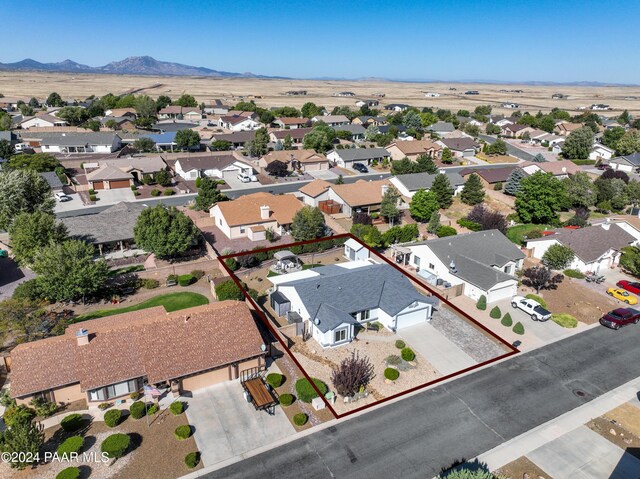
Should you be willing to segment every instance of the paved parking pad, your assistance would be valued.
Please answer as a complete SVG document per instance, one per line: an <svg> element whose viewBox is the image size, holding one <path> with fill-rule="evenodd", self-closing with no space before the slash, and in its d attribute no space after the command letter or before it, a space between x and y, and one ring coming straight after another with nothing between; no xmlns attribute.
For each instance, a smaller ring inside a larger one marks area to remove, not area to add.
<svg viewBox="0 0 640 479"><path fill-rule="evenodd" d="M585 426L582 426L551 441L526 456L554 478L591 479L600 479L604 478L619 479L640 478L640 461Z"/></svg>
<svg viewBox="0 0 640 479"><path fill-rule="evenodd" d="M265 411L256 411L252 405L245 400L240 382L234 381L212 386L194 393L193 397L184 399L188 404L186 411L190 423L195 429L194 436L205 466L210 466L260 447L266 446L295 433L295 430L280 407L276 407L274 416L270 415Z"/></svg>

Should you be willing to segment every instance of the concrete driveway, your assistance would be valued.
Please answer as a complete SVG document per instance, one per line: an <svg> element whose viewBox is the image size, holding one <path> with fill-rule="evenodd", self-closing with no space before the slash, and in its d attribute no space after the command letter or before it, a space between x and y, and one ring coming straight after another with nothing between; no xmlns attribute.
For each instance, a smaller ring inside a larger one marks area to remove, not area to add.
<svg viewBox="0 0 640 479"><path fill-rule="evenodd" d="M617 446L585 426L581 426L575 430L563 435L526 455L526 456L554 478L593 479L607 478L614 479L640 478L640 461Z"/></svg>
<svg viewBox="0 0 640 479"><path fill-rule="evenodd" d="M184 399L188 404L186 411L189 422L195 429L194 436L205 466L210 466L260 447L266 446L286 437L295 434L295 430L279 406L273 416L264 411L257 411L244 399L242 387L238 380L212 386L194 393L193 397Z"/></svg>
<svg viewBox="0 0 640 479"><path fill-rule="evenodd" d="M409 346L419 353L439 372L443 375L447 375L477 364L477 362L439 331L430 324L426 322L400 329L397 332Z"/></svg>
<svg viewBox="0 0 640 479"><path fill-rule="evenodd" d="M319 170L317 171L307 171L306 173L312 176L317 179L322 179L328 181L337 179L339 175L335 173L330 170Z"/></svg>
<svg viewBox="0 0 640 479"><path fill-rule="evenodd" d="M58 213L60 212L76 210L81 208L84 206L80 195L76 193L66 195L72 199L64 202L60 202L56 201L54 208L54 213Z"/></svg>
<svg viewBox="0 0 640 479"><path fill-rule="evenodd" d="M97 190L98 205L112 205L121 202L132 202L136 200L135 196L133 192L130 188L116 188L118 189L101 190Z"/></svg>
<svg viewBox="0 0 640 479"><path fill-rule="evenodd" d="M0 300L2 300L10 298L18 285L28 280L35 278L35 274L27 268L20 268L14 260L10 258L0 258Z"/></svg>
<svg viewBox="0 0 640 479"><path fill-rule="evenodd" d="M512 308L511 303L511 299L506 299L487 305L487 313L496 305L498 305L503 315L509 312L513 320L513 324L520 322L524 325L526 334L534 336L542 344L546 344L566 335L569 330L560 326L551 320L544 322L533 321L528 314L521 310ZM501 320L494 320L499 322Z"/></svg>

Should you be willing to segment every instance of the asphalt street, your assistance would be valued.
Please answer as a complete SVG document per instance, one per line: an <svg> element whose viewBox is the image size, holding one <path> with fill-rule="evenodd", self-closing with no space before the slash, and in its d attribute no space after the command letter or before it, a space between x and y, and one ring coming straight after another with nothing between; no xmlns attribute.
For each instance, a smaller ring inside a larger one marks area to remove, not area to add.
<svg viewBox="0 0 640 479"><path fill-rule="evenodd" d="M581 405L602 394L640 376L640 327L630 326L617 332L599 327L525 354L518 355L504 362L336 425L204 476L208 478L240 478L253 477L286 478L430 478L456 461L474 457L502 443Z"/></svg>

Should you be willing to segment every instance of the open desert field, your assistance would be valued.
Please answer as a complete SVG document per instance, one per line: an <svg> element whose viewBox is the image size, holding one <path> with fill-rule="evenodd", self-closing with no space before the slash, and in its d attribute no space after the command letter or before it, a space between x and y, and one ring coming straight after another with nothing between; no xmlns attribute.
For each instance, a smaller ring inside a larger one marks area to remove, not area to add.
<svg viewBox="0 0 640 479"><path fill-rule="evenodd" d="M244 98L251 98L264 107L288 105L299 107L309 100L331 108L337 105L354 105L357 98L371 98L378 93L385 93L381 103L405 103L420 107L473 110L478 104L492 104L495 113L513 111L500 107L503 102L519 103L523 111L549 110L555 107L577 112L579 107L599 103L609 104L614 112L603 112L607 115L627 109L633 113L640 113L640 86L630 87L615 86L609 87L567 86L541 86L509 84L420 83L377 81L341 81L192 77L171 77L21 72L1 72L0 77L0 92L8 97L46 97L51 91L56 91L64 98L83 99L90 95L133 93L144 93L156 97L162 94L177 97L184 92L192 93L200 102L219 98L232 104ZM307 90L307 96L286 96L285 92L291 90ZM339 91L350 91L356 94L355 98L333 97ZM568 95L569 99L557 100L551 99L553 92ZM476 96L463 95L466 90L478 90L480 94ZM437 92L441 97L431 98L425 97L425 92ZM510 90L523 90L516 94Z"/></svg>

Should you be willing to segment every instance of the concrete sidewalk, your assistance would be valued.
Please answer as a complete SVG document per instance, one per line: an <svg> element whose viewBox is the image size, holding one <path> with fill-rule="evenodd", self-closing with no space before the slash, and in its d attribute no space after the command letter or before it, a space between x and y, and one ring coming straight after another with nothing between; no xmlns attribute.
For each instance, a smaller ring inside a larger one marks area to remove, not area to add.
<svg viewBox="0 0 640 479"><path fill-rule="evenodd" d="M617 388L596 398L591 401L568 412L488 451L477 457L479 461L487 464L489 470L495 470L521 457L538 450L544 451L543 447L547 444L582 427L591 420L629 401L637 400L640 389L640 378L637 378ZM594 477L592 476L579 476L583 477Z"/></svg>

